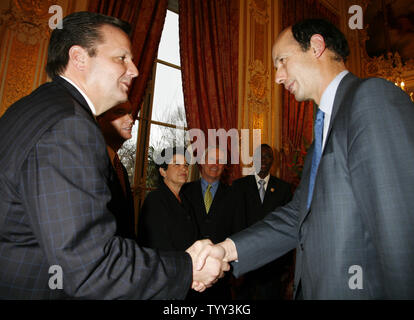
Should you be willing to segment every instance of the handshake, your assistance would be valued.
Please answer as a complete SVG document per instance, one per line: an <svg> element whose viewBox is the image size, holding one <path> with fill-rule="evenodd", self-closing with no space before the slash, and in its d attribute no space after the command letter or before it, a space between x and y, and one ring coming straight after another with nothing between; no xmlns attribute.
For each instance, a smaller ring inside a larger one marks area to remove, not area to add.
<svg viewBox="0 0 414 320"><path fill-rule="evenodd" d="M224 241L215 245L207 239L197 241L185 251L191 255L193 266L193 276L192 289L201 292L210 287L224 276L224 272L230 270L229 262L237 260L237 251L234 243L231 239L227 239Z"/></svg>

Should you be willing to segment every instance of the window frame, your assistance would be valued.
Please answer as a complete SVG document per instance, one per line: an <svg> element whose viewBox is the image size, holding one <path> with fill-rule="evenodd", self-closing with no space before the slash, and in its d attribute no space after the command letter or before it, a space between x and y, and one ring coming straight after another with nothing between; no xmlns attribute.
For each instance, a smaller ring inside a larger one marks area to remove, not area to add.
<svg viewBox="0 0 414 320"><path fill-rule="evenodd" d="M156 189L152 187L147 187L147 180L148 156L149 144L151 132L151 124L188 131L188 127L179 126L154 120L152 120L153 108L153 104L157 66L158 63L179 70L181 73L181 66L169 62L158 58L158 52L157 57L154 61L151 74L140 110L136 120L138 120L138 125L136 147L136 155L134 177L133 182L134 204L136 217L139 217L139 212L148 191ZM175 1L170 1L168 10L177 14L179 14L171 3ZM192 175L190 170L189 177Z"/></svg>

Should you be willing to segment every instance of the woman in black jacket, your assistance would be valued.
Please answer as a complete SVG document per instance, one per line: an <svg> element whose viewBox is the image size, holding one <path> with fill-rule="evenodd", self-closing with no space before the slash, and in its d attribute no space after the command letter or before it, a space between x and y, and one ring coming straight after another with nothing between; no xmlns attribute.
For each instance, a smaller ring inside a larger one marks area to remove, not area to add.
<svg viewBox="0 0 414 320"><path fill-rule="evenodd" d="M184 250L191 246L198 238L198 229L188 201L181 191L181 188L188 178L188 164L185 158L185 148L165 148L156 160L159 177L159 184L158 188L148 194L143 204L138 221L138 242L141 246L165 250Z"/></svg>

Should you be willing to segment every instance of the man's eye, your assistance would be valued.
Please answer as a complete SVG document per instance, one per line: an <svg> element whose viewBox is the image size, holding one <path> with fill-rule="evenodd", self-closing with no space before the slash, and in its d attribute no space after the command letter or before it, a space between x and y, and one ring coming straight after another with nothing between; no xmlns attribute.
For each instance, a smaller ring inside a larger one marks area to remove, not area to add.
<svg viewBox="0 0 414 320"><path fill-rule="evenodd" d="M123 62L124 60L125 62L126 56L120 56L119 59L120 60Z"/></svg>

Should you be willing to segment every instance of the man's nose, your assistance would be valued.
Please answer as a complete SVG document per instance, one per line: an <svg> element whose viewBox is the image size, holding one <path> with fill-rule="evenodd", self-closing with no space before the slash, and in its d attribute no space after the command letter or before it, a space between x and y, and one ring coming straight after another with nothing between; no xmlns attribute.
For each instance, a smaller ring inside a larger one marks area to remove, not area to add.
<svg viewBox="0 0 414 320"><path fill-rule="evenodd" d="M135 121L134 120L132 114L132 112L131 112L127 114L128 116L128 120L131 122Z"/></svg>
<svg viewBox="0 0 414 320"><path fill-rule="evenodd" d="M132 61L129 63L128 70L128 74L133 78L137 77L139 74L139 72L137 68L133 62Z"/></svg>
<svg viewBox="0 0 414 320"><path fill-rule="evenodd" d="M281 67L277 69L275 77L275 82L278 84L283 84L286 78L286 73L283 69L282 67Z"/></svg>

